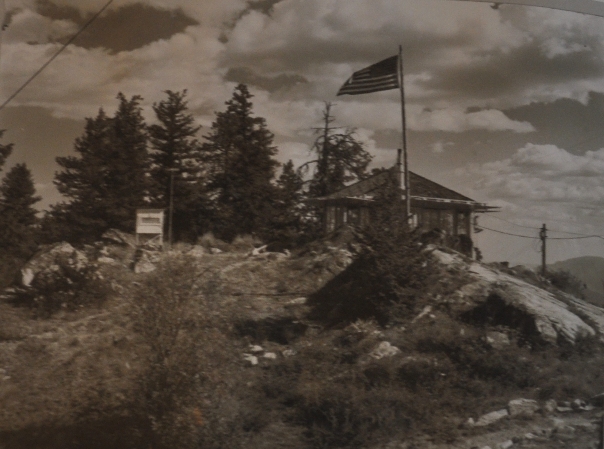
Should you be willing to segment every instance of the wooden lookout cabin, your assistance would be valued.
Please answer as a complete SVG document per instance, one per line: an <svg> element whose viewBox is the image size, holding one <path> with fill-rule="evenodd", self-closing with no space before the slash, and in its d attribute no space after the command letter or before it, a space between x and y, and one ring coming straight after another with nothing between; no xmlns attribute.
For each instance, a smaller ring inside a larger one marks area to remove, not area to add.
<svg viewBox="0 0 604 449"><path fill-rule="evenodd" d="M499 209L476 201L413 172L409 172L409 183L412 223L426 233L436 235L440 242L469 256L473 257L473 247L472 238L476 214L490 212ZM329 195L312 199L309 203L324 207L324 232L328 234L345 225L363 227L369 224L371 219L370 209L375 205L374 197L393 176L402 187L400 153L396 165L370 177L357 182ZM403 186L401 200L405 200L405 191Z"/></svg>

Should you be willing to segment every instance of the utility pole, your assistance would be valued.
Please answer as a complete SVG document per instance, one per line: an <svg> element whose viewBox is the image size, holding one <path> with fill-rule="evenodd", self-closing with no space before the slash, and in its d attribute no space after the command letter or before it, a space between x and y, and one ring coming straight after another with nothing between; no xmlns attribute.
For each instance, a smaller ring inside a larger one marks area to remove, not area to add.
<svg viewBox="0 0 604 449"><path fill-rule="evenodd" d="M545 276L546 272L546 245L547 233L546 224L543 224L539 234L539 236L542 242L542 268L541 273L544 277Z"/></svg>

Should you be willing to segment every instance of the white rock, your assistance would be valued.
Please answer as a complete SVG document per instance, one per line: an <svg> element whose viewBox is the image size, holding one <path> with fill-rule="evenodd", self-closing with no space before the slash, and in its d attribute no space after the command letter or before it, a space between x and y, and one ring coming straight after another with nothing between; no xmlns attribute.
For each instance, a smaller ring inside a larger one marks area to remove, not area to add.
<svg viewBox="0 0 604 449"><path fill-rule="evenodd" d="M557 407L557 403L556 400L552 399L546 401L543 407L543 409L546 413L550 413L550 414L555 412Z"/></svg>
<svg viewBox="0 0 604 449"><path fill-rule="evenodd" d="M258 365L258 359L257 357L250 354L243 354L243 356L244 360L248 362L253 366Z"/></svg>
<svg viewBox="0 0 604 449"><path fill-rule="evenodd" d="M148 260L144 259L141 259L134 264L134 272L138 274L143 273L147 273L152 272L156 270L156 266Z"/></svg>
<svg viewBox="0 0 604 449"><path fill-rule="evenodd" d="M203 257L205 255L205 251L203 247L199 245L195 245L192 249L187 252L186 254L192 257L197 258Z"/></svg>
<svg viewBox="0 0 604 449"><path fill-rule="evenodd" d="M432 310L432 307L428 305L429 306L425 306L421 313L415 317L412 321L412 323L413 323L430 314Z"/></svg>
<svg viewBox="0 0 604 449"><path fill-rule="evenodd" d="M369 355L373 358L377 360L381 359L385 357L392 357L400 353L400 349L395 346L392 346L388 341L383 341L377 345Z"/></svg>
<svg viewBox="0 0 604 449"><path fill-rule="evenodd" d="M285 357L291 357L295 355L296 355L296 351L292 349L287 349L282 351L282 355Z"/></svg>
<svg viewBox="0 0 604 449"><path fill-rule="evenodd" d="M34 271L30 268L25 268L21 270L21 284L26 287L29 287L35 276Z"/></svg>
<svg viewBox="0 0 604 449"><path fill-rule="evenodd" d="M307 298L305 297L297 297L299 298L295 298L287 302L287 305L302 305L306 304L307 300Z"/></svg>
<svg viewBox="0 0 604 449"><path fill-rule="evenodd" d="M250 345L250 352L255 353L259 353L264 351L263 347L259 345Z"/></svg>
<svg viewBox="0 0 604 449"><path fill-rule="evenodd" d="M221 254L223 251L218 248L213 247L211 248L210 249L210 253L214 255L217 254Z"/></svg>
<svg viewBox="0 0 604 449"><path fill-rule="evenodd" d="M272 352L267 352L263 354L263 357L267 359L277 359L277 354Z"/></svg>
<svg viewBox="0 0 604 449"><path fill-rule="evenodd" d="M97 259L97 261L100 263L108 264L112 264L116 263L116 261L110 257L102 256Z"/></svg>
<svg viewBox="0 0 604 449"><path fill-rule="evenodd" d="M482 296L486 300L493 288L497 288L498 297L507 306L515 309L532 319L535 329L543 340L556 344L559 337L573 344L578 338L596 336L596 331L581 318L571 310L570 304L584 315L588 316L590 320L601 333L604 340L604 310L568 295L559 294L565 301L559 299L551 293L527 282L513 276L473 261L468 268L468 274L475 280L464 286L463 291L476 293L471 297L473 301ZM444 264L449 265L456 263L467 266L460 256L442 253L439 249L435 249L431 253Z"/></svg>
<svg viewBox="0 0 604 449"><path fill-rule="evenodd" d="M500 443L498 446L499 449L508 449L514 445L514 444L512 440L507 440L507 441Z"/></svg>
<svg viewBox="0 0 604 449"><path fill-rule="evenodd" d="M508 402L508 412L511 417L520 416L529 416L535 413L539 408L537 401L529 399L515 399Z"/></svg>
<svg viewBox="0 0 604 449"><path fill-rule="evenodd" d="M507 409L503 409L491 412L484 415L479 418L476 423L475 426L479 427L486 426L490 425L508 416L508 412Z"/></svg>
<svg viewBox="0 0 604 449"><path fill-rule="evenodd" d="M510 345L510 340L507 334L502 332L490 331L486 335L486 341L492 348L497 349L502 349Z"/></svg>

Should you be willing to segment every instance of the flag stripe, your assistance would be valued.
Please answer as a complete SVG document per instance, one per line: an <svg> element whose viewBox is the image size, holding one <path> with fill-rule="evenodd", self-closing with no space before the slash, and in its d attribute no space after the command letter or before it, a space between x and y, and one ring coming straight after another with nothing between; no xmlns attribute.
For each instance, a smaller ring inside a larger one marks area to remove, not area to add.
<svg viewBox="0 0 604 449"><path fill-rule="evenodd" d="M370 66L353 73L353 74L339 90L336 96L343 95L354 95L374 92L386 90L395 89L399 87L398 73L397 65L398 61L398 56L393 56Z"/></svg>

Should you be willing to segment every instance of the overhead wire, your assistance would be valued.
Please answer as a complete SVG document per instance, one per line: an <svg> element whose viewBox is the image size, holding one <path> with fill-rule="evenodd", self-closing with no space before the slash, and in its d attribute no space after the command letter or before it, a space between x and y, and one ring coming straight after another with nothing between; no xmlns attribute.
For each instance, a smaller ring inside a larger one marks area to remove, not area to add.
<svg viewBox="0 0 604 449"><path fill-rule="evenodd" d="M494 232L510 236L525 238L532 239L539 239L539 237L528 236L524 235L510 233L494 229L489 228L482 225L478 225L478 228L483 229L485 229Z"/></svg>
<svg viewBox="0 0 604 449"><path fill-rule="evenodd" d="M107 9L114 0L109 0L106 4L85 23L65 44L63 44L59 50L51 56L51 58L47 61L29 78L10 96L0 106L0 111L7 105L22 91L38 76L73 42Z"/></svg>
<svg viewBox="0 0 604 449"><path fill-rule="evenodd" d="M577 233L569 231L564 231L552 229L547 229L547 231L552 232L564 233L574 235L578 237L548 237L548 239L559 240L569 240L591 238L597 238L604 239L604 236L593 234L587 234ZM504 219L500 217L494 216L487 216L490 218L494 218L507 223L523 228L537 230L541 230L541 228L521 225ZM497 230L488 229L496 232L502 232ZM478 226L487 229L486 227L480 225Z"/></svg>

